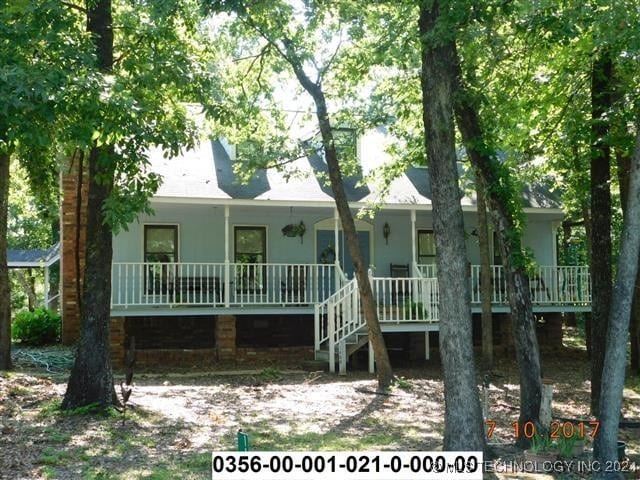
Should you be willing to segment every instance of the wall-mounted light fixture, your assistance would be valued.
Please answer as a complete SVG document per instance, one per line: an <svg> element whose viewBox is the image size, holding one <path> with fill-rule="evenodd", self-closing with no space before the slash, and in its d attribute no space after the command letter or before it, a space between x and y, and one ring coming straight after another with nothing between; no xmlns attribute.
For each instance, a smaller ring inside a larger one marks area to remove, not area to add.
<svg viewBox="0 0 640 480"><path fill-rule="evenodd" d="M383 236L385 240L387 245L388 245L388 239L390 235L391 231L389 224L386 221L383 227Z"/></svg>

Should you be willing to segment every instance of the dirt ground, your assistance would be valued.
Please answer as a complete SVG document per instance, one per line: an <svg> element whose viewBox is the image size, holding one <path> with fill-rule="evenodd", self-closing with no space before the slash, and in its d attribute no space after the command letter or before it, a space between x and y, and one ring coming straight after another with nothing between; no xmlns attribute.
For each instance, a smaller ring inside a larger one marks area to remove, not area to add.
<svg viewBox="0 0 640 480"><path fill-rule="evenodd" d="M289 372L271 367L254 373L226 374L219 372L136 374L131 408L123 425L121 414L61 414L57 409L65 388L66 375L53 375L39 369L20 368L16 373L0 376L0 479L208 478L211 452L235 450L237 430L248 432L251 450L437 450L442 448L443 416L443 390L439 362L435 359L418 367L395 371L404 381L387 396L374 394L375 380L364 372L351 372L344 378L321 372ZM511 461L522 460L522 452L514 448L514 423L517 419L518 391L516 366L513 357L499 358L489 389L487 419L495 423L495 429L489 441L497 458L493 461L485 478L545 478L541 475L503 472ZM588 421L589 369L584 349L566 348L543 353L543 370L554 387L553 417ZM640 462L640 428L621 429L621 438L626 441L630 467ZM640 421L640 390L637 386L625 389L624 420ZM588 473L556 474L554 478L588 478ZM627 478L640 478L640 473L628 472ZM581 458L588 461L591 444Z"/></svg>

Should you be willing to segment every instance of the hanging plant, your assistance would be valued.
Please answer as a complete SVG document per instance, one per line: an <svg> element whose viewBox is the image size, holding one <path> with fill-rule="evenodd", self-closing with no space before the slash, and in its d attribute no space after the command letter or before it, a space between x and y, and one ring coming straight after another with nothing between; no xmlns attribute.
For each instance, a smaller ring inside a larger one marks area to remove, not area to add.
<svg viewBox="0 0 640 480"><path fill-rule="evenodd" d="M306 227L302 220L298 225L292 224L287 225L281 229L284 236L291 237L295 237L299 236L301 239L301 243L303 243L303 237L306 231Z"/></svg>

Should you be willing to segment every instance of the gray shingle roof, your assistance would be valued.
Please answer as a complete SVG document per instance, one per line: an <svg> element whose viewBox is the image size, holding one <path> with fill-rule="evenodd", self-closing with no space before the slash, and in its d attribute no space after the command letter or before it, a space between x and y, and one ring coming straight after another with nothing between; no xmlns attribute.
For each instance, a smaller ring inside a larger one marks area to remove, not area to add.
<svg viewBox="0 0 640 480"><path fill-rule="evenodd" d="M47 266L59 259L60 251L60 245L59 243L46 250L38 249L7 249L7 260L9 268L28 267L36 267Z"/></svg>
<svg viewBox="0 0 640 480"><path fill-rule="evenodd" d="M229 200L233 199L296 202L304 203L309 202L333 203L333 195L330 188L321 178L326 172L326 164L319 155L312 155L297 160L290 165L297 173L291 176L291 171L259 170L248 184L242 184L234 173L232 160L225 146L218 139L200 142L196 147L175 158L164 158L159 150L155 150L150 153L151 170L163 177L163 182L157 193L156 197L220 200ZM385 205L431 205L431 188L427 169L411 167L393 181L384 199ZM359 154L361 165L365 174L378 170L389 160L380 141L382 134L378 133L364 139L359 143L364 146ZM361 178L345 178L345 189L350 202L364 203L378 201L383 190L380 182L373 179L364 185ZM545 208L559 208L559 200L544 186L527 187L523 193L524 207ZM462 206L475 206L475 195L466 195L461 198Z"/></svg>

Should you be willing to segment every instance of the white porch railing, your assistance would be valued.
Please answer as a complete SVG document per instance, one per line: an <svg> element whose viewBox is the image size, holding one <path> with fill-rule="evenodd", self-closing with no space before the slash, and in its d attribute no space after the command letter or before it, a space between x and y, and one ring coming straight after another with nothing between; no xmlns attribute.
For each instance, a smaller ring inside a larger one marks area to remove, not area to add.
<svg viewBox="0 0 640 480"><path fill-rule="evenodd" d="M589 266L537 266L530 276L531 301L535 305L587 305L591 303L591 286ZM507 289L507 280L502 265L490 265L492 283L491 300L493 304L508 304ZM471 265L471 289L472 303L480 303L480 265ZM437 272L435 264L419 264L415 266L422 276L427 278L436 277Z"/></svg>
<svg viewBox="0 0 640 480"><path fill-rule="evenodd" d="M591 303L591 286L589 266L537 266L529 278L530 282L531 300L534 305L587 305ZM492 304L508 304L507 289L507 280L502 266L491 265L492 289ZM480 265L471 265L471 285L472 303L480 303Z"/></svg>
<svg viewBox="0 0 640 480"><path fill-rule="evenodd" d="M436 322L438 318L438 290L437 279L415 277L409 278L372 277L371 280L374 297L378 308L378 318L381 323L424 322Z"/></svg>
<svg viewBox="0 0 640 480"><path fill-rule="evenodd" d="M415 267L419 272L421 277L428 278L435 278L437 274L436 264L416 264Z"/></svg>
<svg viewBox="0 0 640 480"><path fill-rule="evenodd" d="M357 333L362 333L366 322L362 310L357 280L354 278L348 282L334 294L315 306L315 351L318 352L324 344L328 349L330 371L335 372L335 356L337 347L341 373L346 368L347 340L355 343L353 337ZM433 278L392 278L370 277L372 289L380 323L436 322L438 318L438 295L437 280Z"/></svg>
<svg viewBox="0 0 640 480"><path fill-rule="evenodd" d="M221 263L167 263L131 262L127 263L114 263L112 269L112 307L198 305L228 306L263 305L290 305L313 304L323 301L335 290L335 265L315 264L296 264L274 263L267 264Z"/></svg>

